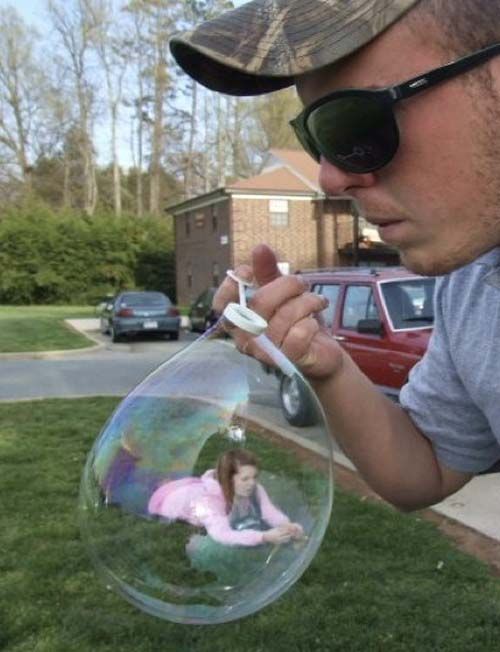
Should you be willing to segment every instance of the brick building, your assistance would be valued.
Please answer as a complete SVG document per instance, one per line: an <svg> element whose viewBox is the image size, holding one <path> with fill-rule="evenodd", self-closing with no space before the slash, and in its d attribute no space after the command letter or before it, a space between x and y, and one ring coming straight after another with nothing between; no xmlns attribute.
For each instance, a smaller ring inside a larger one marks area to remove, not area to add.
<svg viewBox="0 0 500 652"><path fill-rule="evenodd" d="M271 150L261 173L249 179L239 180L224 187L169 207L168 212L174 216L175 232L177 300L179 304L189 304L206 288L220 283L226 270L249 261L252 248L263 241L271 246L278 254L282 271L291 272L302 269L354 264L380 264L397 263L397 255L379 244L377 232L366 227L349 200L324 197L317 183L319 166L304 152L291 150Z"/></svg>

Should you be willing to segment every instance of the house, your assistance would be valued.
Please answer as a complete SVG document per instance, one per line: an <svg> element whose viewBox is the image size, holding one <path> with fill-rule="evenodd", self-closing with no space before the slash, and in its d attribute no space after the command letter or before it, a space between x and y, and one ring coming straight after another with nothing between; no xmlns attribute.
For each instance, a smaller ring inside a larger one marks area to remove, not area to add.
<svg viewBox="0 0 500 652"><path fill-rule="evenodd" d="M209 286L218 286L227 270L250 260L251 251L256 244L265 242L278 253L281 270L286 273L312 268L359 264L398 264L397 254L380 243L377 232L366 225L350 200L326 197L321 191L317 182L319 167L304 151L274 149L270 151L261 173L248 179L241 179L203 195L192 198L167 208L168 212L174 216L175 232L177 299L178 304L188 304Z"/></svg>

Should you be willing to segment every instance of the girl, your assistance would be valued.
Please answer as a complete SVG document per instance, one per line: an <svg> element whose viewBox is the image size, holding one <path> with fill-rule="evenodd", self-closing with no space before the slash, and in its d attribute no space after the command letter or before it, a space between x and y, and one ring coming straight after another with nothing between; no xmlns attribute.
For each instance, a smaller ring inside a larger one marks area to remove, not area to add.
<svg viewBox="0 0 500 652"><path fill-rule="evenodd" d="M224 453L219 457L216 468L208 470L200 477L191 477L165 483L154 492L149 501L148 509L149 513L159 515L169 520L181 520L198 527L204 527L212 540L225 545L254 546L266 543L279 544L303 538L303 528L297 523L291 523L288 517L273 505L262 485L257 482L258 470L258 459L249 451L242 449L234 449Z"/></svg>

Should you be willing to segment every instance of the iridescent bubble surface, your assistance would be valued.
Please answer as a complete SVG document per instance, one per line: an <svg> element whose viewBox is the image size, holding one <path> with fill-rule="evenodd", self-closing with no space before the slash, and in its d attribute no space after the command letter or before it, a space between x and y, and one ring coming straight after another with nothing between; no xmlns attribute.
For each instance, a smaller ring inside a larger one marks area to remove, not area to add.
<svg viewBox="0 0 500 652"><path fill-rule="evenodd" d="M97 570L107 584L144 612L179 623L209 624L226 622L251 614L277 599L301 576L318 550L330 518L333 490L331 441L318 400L290 363L262 336L258 337L273 360L273 368L241 354L230 339L222 337L217 326L157 369L125 398L108 421L89 454L82 476L79 509L83 538ZM309 402L313 425L293 428L283 416L279 384L293 376ZM236 480L231 476L233 498L225 496L216 466L235 451L249 453L254 462L237 466L238 471L250 471L250 489L236 489ZM275 528L290 529L295 528L287 541L265 542L265 533Z"/></svg>

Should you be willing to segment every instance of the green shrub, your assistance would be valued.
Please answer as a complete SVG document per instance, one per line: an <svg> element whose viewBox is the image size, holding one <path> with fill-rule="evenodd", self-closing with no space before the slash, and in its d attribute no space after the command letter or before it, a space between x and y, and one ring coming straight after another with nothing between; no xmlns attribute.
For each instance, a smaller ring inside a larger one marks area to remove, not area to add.
<svg viewBox="0 0 500 652"><path fill-rule="evenodd" d="M20 208L12 209L2 216L0 223L0 302L11 304L95 303L103 296L129 288L165 291L175 302L175 274L173 229L170 217L146 217L141 219L131 216L118 217L103 213L90 217L76 213L56 213L43 204L31 202Z"/></svg>

